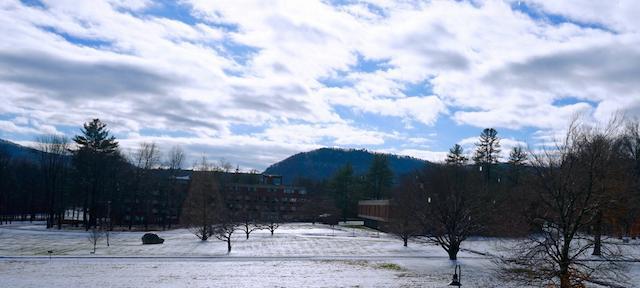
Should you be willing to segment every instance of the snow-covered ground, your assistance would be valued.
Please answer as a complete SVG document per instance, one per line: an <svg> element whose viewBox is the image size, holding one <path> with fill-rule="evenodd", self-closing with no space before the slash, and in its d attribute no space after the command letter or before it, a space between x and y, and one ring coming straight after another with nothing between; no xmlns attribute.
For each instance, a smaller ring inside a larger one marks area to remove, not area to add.
<svg viewBox="0 0 640 288"><path fill-rule="evenodd" d="M389 235L372 230L356 228L337 227L333 229L328 226L319 224L294 223L284 225L277 229L273 237L265 230L254 231L247 241L243 232L236 232L231 256L342 256L347 255L370 256L392 255L397 256L446 256L440 247L413 244L407 248L403 247L401 241ZM106 247L106 240L101 240L95 255L128 256L226 256L226 243L214 239L204 242L200 241L185 228L167 231L155 231L165 241L163 245L141 245L141 237L146 232L111 232L110 237L110 247ZM0 226L0 255L47 255L47 251L53 250L55 255L89 255L93 245L87 240L88 233L83 231L48 230L42 225L17 225L13 226ZM468 253L462 252L461 256L476 256Z"/></svg>
<svg viewBox="0 0 640 288"><path fill-rule="evenodd" d="M255 231L247 241L242 231L237 233L231 254L226 254L226 243L213 239L203 243L186 229L156 232L166 241L161 245L142 245L140 238L145 232L111 232L109 248L103 238L95 255L90 253L92 247L84 231L48 230L41 224L19 224L0 226L0 287L70 287L91 286L100 287L446 287L451 278L454 263L448 260L444 251L439 247L413 243L404 248L401 241L387 234L365 229L340 227L335 229L319 224L297 223L282 225L272 237L268 231ZM491 260L476 253L464 251L459 254L463 272L463 283L467 287L517 287L498 280ZM475 239L464 243L463 248L484 253L495 253L506 241L492 239ZM640 288L640 264L631 264L631 274ZM53 258L49 260L47 250L55 252ZM630 249L640 251L640 246L632 245Z"/></svg>

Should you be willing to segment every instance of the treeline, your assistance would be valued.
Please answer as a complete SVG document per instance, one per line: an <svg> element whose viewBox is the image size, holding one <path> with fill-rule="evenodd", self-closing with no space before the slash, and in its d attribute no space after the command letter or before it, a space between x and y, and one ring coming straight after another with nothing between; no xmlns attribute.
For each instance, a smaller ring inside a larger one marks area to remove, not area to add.
<svg viewBox="0 0 640 288"><path fill-rule="evenodd" d="M458 143L451 148L444 162L404 175L395 183L382 154L378 156L366 174L356 175L348 164L338 170L330 180L321 182L301 181L315 193L310 195L306 211L312 215L332 213L343 219L357 217L359 200L374 199L391 199L391 220L387 223L382 223L381 228L396 235L407 245L411 238L420 243L434 244L444 249L452 260L456 260L463 242L473 236L499 236L522 240L502 258L503 274L531 285L544 285L555 283L562 287L573 287L582 283L607 283L612 279L624 283L619 263L626 256L618 246L625 243L621 239L634 239L640 235L640 125L638 121L615 117L605 126L595 126L575 120L559 139L531 147L516 146L503 154L497 130L489 128L482 131L472 153L466 153ZM598 257L596 262L583 262L587 257Z"/></svg>
<svg viewBox="0 0 640 288"><path fill-rule="evenodd" d="M404 177L394 191L392 220L386 228L406 241L414 237L419 242L435 244L443 248L452 260L456 259L462 242L472 236L515 236L516 242L505 255L496 258L502 268L502 274L513 280L519 280L528 286L581 287L585 283L624 283L622 263L626 256L620 246L625 242L616 238L635 237L640 233L640 129L638 121L626 121L615 118L605 127L597 127L576 121L570 126L562 139L532 148L514 147L506 162L500 162L500 144L495 129L485 129L480 137L470 161L459 145L452 147L444 164L431 167Z"/></svg>
<svg viewBox="0 0 640 288"><path fill-rule="evenodd" d="M155 143L143 143L129 155L122 152L116 139L110 133L105 124L97 118L83 125L82 133L69 140L63 136L51 135L40 137L36 140L39 152L37 162L24 159L12 159L6 151L0 151L0 224L16 220L36 220L45 219L48 228L55 227L59 229L65 224L83 226L86 230L93 228L112 229L116 226L129 229L138 228L148 229L150 225L168 228L178 222L186 187L178 181L183 172L184 153L180 147L174 147L163 157Z"/></svg>

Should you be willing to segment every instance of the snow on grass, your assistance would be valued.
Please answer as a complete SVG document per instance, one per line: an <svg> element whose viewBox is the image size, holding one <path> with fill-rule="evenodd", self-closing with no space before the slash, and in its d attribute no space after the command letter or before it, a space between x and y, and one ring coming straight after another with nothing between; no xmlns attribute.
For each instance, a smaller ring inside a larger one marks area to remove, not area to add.
<svg viewBox="0 0 640 288"><path fill-rule="evenodd" d="M415 259L389 262L353 260L293 261L210 261L204 260L188 261L184 260L170 261L95 258L76 259L30 260L0 261L0 280L4 287L80 287L445 287L451 279L452 264L445 260L425 261ZM472 287L503 287L485 270L471 269L464 272L464 280Z"/></svg>
<svg viewBox="0 0 640 288"><path fill-rule="evenodd" d="M62 266L58 259L50 263L46 261L18 261L10 263L0 263L1 279L4 287L43 287L43 282L48 287L248 287L391 287L399 285L412 285L412 281L417 279L395 277L394 272L363 265L357 265L335 261L311 261L299 262L285 261L229 262L171 261L167 262L153 261L132 263L125 261L115 262L95 259L89 260L81 259L74 261L65 261Z"/></svg>
<svg viewBox="0 0 640 288"><path fill-rule="evenodd" d="M449 283L455 263L462 265L464 287L520 287L497 280L494 263L479 253L500 254L501 250L517 242L508 239L474 238L464 242L463 247L471 252L460 252L458 262L449 261L443 248L410 242L409 247L402 247L402 241L390 235L367 229L344 227L333 228L322 224L297 223L283 224L272 237L268 231L255 231L247 241L242 233L237 233L233 243L233 252L228 256L226 252L226 243L214 239L204 242L199 240L187 230L156 231L166 241L160 245L141 245L141 238L144 232L111 232L111 246L107 248L104 239L99 243L96 255L91 255L92 247L87 239L88 233L81 230L47 230L42 223L32 224L18 223L0 226L0 257L0 283L0 287L80 287L84 286L103 287L445 287ZM640 263L631 263L630 275L633 285L640 287ZM634 242L624 247L638 255L638 244ZM55 255L51 261L44 257L28 258L32 256L48 256L47 250L53 250Z"/></svg>
<svg viewBox="0 0 640 288"><path fill-rule="evenodd" d="M252 233L248 241L242 232L236 232L231 253L232 256L334 256L355 255L378 256L393 255L416 256L447 256L441 248L413 243L408 247L403 247L400 240L384 233L366 229L340 228L333 229L326 225L302 223L283 224L272 237L266 229ZM206 241L200 241L185 228L167 231L157 231L158 235L166 240L163 245L141 245L141 237L146 232L110 232L110 247L106 247L106 239L101 239L95 256L105 255L114 256L221 256L226 255L226 243L213 239ZM0 227L0 255L9 256L47 255L47 251L53 250L55 255L88 255L92 248L91 244L87 239L88 233L83 231L44 230L41 225L28 225L22 226ZM461 252L461 256L477 256L471 253Z"/></svg>

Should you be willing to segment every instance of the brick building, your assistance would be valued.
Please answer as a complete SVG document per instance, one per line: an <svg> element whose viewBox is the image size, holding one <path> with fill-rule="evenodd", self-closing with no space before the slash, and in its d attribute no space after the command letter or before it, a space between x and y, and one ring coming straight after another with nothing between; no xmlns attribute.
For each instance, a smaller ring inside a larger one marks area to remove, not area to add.
<svg viewBox="0 0 640 288"><path fill-rule="evenodd" d="M258 219L278 218L282 220L293 220L298 216L305 201L307 192L304 187L284 185L282 176L275 175L244 173L233 173L225 173L221 175L222 183L222 192L226 204L232 211L248 213Z"/></svg>
<svg viewBox="0 0 640 288"><path fill-rule="evenodd" d="M384 225L390 221L391 209L390 200L363 200L358 202L358 217L364 219L365 226L377 229L381 229Z"/></svg>

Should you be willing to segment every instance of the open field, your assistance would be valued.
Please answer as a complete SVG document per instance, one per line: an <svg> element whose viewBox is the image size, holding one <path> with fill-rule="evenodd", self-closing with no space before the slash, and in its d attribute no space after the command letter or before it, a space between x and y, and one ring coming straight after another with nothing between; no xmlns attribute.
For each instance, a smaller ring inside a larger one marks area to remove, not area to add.
<svg viewBox="0 0 640 288"><path fill-rule="evenodd" d="M166 242L161 245L141 245L140 238L144 232L116 232L111 234L110 247L106 247L105 241L100 242L96 255L90 254L92 248L84 231L68 231L46 230L41 224L18 224L0 227L0 282L3 287L42 287L43 283L48 287L94 286L99 287L445 287L450 279L453 265L441 248L414 243L405 248L401 241L387 234L365 229L343 228L332 229L326 225L297 223L284 225L272 236L266 231L253 232L249 240L244 239L244 234L238 233L231 254L226 254L226 243L213 239L203 243L185 229L157 232ZM498 281L491 260L476 253L462 251L457 262L463 266L463 280L467 287L518 287ZM463 248L484 253L493 253L510 242L493 239L476 239L464 243ZM640 280L640 265L631 262L631 278ZM47 250L54 250L54 256L49 260ZM628 247L634 252L640 249L635 244Z"/></svg>

